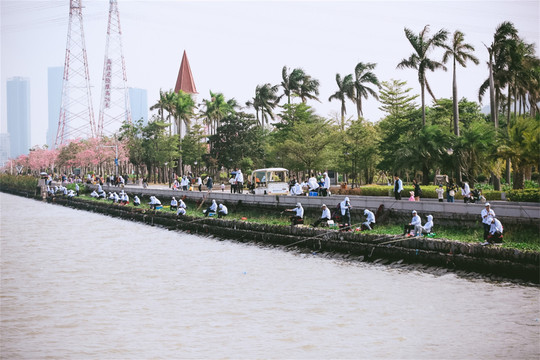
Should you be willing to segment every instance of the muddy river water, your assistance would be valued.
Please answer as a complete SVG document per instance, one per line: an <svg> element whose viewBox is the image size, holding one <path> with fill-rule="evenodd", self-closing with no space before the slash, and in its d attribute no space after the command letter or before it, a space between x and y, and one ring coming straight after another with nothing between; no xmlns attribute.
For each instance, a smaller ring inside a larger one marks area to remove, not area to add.
<svg viewBox="0 0 540 360"><path fill-rule="evenodd" d="M359 359L538 359L540 355L540 292L539 287L461 278L451 273L442 276L376 265L323 258L316 254L300 254L176 232L0 193L1 219L1 359L175 359L194 358Z"/></svg>

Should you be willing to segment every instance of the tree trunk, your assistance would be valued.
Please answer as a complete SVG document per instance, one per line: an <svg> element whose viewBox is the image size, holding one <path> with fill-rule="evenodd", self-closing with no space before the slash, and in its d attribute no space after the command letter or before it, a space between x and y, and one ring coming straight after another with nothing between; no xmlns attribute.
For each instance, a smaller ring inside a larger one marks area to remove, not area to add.
<svg viewBox="0 0 540 360"><path fill-rule="evenodd" d="M429 185L429 167L428 169L427 165L423 165L422 172L423 172L422 177L422 185Z"/></svg>
<svg viewBox="0 0 540 360"><path fill-rule="evenodd" d="M453 102L454 124L454 131L455 135L459 137L460 136L459 123L459 113L458 94L457 89L456 68L456 61L454 57L453 79Z"/></svg>
<svg viewBox="0 0 540 360"><path fill-rule="evenodd" d="M514 174L513 190L514 189L524 189L524 174L523 169L515 169Z"/></svg>
<svg viewBox="0 0 540 360"><path fill-rule="evenodd" d="M496 129L498 129L499 125L498 123L497 108L495 93L495 89L493 75L493 57L492 52L493 51L489 50L489 77L490 99L490 108L491 120L494 124Z"/></svg>
<svg viewBox="0 0 540 360"><path fill-rule="evenodd" d="M422 124L424 128L426 123L425 118L425 86L424 82L421 82L421 98L422 116Z"/></svg>

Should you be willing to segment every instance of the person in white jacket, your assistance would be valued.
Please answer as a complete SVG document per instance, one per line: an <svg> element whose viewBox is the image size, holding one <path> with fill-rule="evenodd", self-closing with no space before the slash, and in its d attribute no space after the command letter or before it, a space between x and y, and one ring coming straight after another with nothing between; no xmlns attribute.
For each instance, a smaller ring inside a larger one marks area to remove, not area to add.
<svg viewBox="0 0 540 360"><path fill-rule="evenodd" d="M503 226L501 222L495 217L492 217L491 220L492 221L487 241L483 243L485 244L484 245L490 244L489 243L502 242L503 238Z"/></svg>
<svg viewBox="0 0 540 360"><path fill-rule="evenodd" d="M350 199L346 196L343 201L340 203L341 221L342 227L352 226L351 225L351 216L350 211L352 207L350 203Z"/></svg>
<svg viewBox="0 0 540 360"><path fill-rule="evenodd" d="M483 237L484 241L487 241L491 226L492 222L492 219L496 216L494 211L490 208L490 203L488 202L486 203L485 204L485 208L481 211L481 215L484 231L484 235Z"/></svg>
<svg viewBox="0 0 540 360"><path fill-rule="evenodd" d="M412 214L413 216L411 221L410 223L405 225L404 227L404 231L403 235L408 235L411 231L415 229L415 226L420 225L421 225L421 220L420 216L417 215L417 211L413 209Z"/></svg>
<svg viewBox="0 0 540 360"><path fill-rule="evenodd" d="M330 188L331 182L327 172L324 172L323 177L323 185L321 191L322 192L321 195L324 196L329 196L330 192Z"/></svg>
<svg viewBox="0 0 540 360"><path fill-rule="evenodd" d="M303 191L302 187L300 183L296 182L291 189L291 195L295 195L298 196L303 195Z"/></svg>
<svg viewBox="0 0 540 360"><path fill-rule="evenodd" d="M176 197L172 197L170 204L170 210L172 211L177 210L178 205L178 201L174 198Z"/></svg>
<svg viewBox="0 0 540 360"><path fill-rule="evenodd" d="M220 218L226 216L228 214L228 210L226 206L220 203L218 206L218 218Z"/></svg>
<svg viewBox="0 0 540 360"><path fill-rule="evenodd" d="M372 230L375 225L375 217L374 213L367 209L364 210L364 215L366 216L366 220L361 226L361 230Z"/></svg>
<svg viewBox="0 0 540 360"><path fill-rule="evenodd" d="M471 193L469 185L467 182L462 182L461 187L461 193L463 197L464 201L464 203L469 203L471 200Z"/></svg>
<svg viewBox="0 0 540 360"><path fill-rule="evenodd" d="M420 236L423 234L428 234L432 232L433 226L434 225L433 220L433 216L428 214L427 218L427 222L423 225L425 226L420 225L416 225L414 231L415 229L415 236Z"/></svg>
<svg viewBox="0 0 540 360"><path fill-rule="evenodd" d="M202 212L206 215L204 216L209 216L210 213L216 213L217 211L217 204L215 200L212 200L212 202L210 206L205 210Z"/></svg>
<svg viewBox="0 0 540 360"><path fill-rule="evenodd" d="M330 219L331 221L331 213L327 206L324 204L320 207L322 208L322 212L321 217L312 224L313 227L317 227L320 224L327 225L327 223Z"/></svg>
<svg viewBox="0 0 540 360"><path fill-rule="evenodd" d="M178 216L183 215L187 214L186 213L187 206L186 205L182 199L179 199L178 202L178 207L177 214Z"/></svg>
<svg viewBox="0 0 540 360"><path fill-rule="evenodd" d="M296 214L290 217L291 223L291 225L295 225L299 224L303 222L304 210L301 204L302 203L297 203L295 208L291 209L287 209L284 211L293 212Z"/></svg>
<svg viewBox="0 0 540 360"><path fill-rule="evenodd" d="M242 192L243 194L243 188L244 178L241 169L237 169L236 175L235 179L237 192L241 194Z"/></svg>
<svg viewBox="0 0 540 360"><path fill-rule="evenodd" d="M134 206L139 206L141 204L140 200L136 194L134 197L134 198L133 202Z"/></svg>
<svg viewBox="0 0 540 360"><path fill-rule="evenodd" d="M308 181L309 191L312 192L318 192L319 185L318 185L316 177L315 178L314 174L311 174L311 176Z"/></svg>

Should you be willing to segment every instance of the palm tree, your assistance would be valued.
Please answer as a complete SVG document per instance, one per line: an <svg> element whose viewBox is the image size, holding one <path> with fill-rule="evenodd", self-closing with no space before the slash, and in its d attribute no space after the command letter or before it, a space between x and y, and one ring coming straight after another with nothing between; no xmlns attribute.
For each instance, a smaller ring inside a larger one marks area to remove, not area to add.
<svg viewBox="0 0 540 360"><path fill-rule="evenodd" d="M253 106L256 112L256 116L257 120L261 126L269 123L268 117L274 120L273 110L277 104L278 100L277 93L280 87L277 85L272 86L272 85L268 83L263 85L257 85L255 92L255 97L250 101L246 102L246 106ZM261 113L261 119L259 119L259 109Z"/></svg>
<svg viewBox="0 0 540 360"><path fill-rule="evenodd" d="M432 37L428 37L429 25L426 25L419 35L415 35L410 29L405 28L404 31L407 38L414 50L408 59L403 59L397 66L397 68L412 68L418 70L418 78L421 88L422 123L425 127L425 91L426 87L435 102L436 99L426 79L426 71L429 70L434 71L440 68L446 71L446 67L440 62L428 58L429 52L434 48L444 46L444 43L448 35L448 31L441 29Z"/></svg>
<svg viewBox="0 0 540 360"><path fill-rule="evenodd" d="M210 89L210 100L204 99L202 104L201 104L204 108L201 114L204 120L205 125L207 125L209 130L209 135L214 135L218 127L220 122L225 116L235 112L235 108L239 107L238 103L233 99L226 101L224 95L221 93L213 93Z"/></svg>
<svg viewBox="0 0 540 360"><path fill-rule="evenodd" d="M287 96L287 101L289 105L291 102L291 96L300 89L300 85L305 75L304 71L300 68L296 68L288 75L288 69L285 65L282 70L282 79L281 86L283 87L284 93L282 96Z"/></svg>
<svg viewBox="0 0 540 360"><path fill-rule="evenodd" d="M334 94L329 97L328 101L331 101L335 99L341 101L341 130L344 131L345 123L346 106L345 103L346 99L348 98L354 101L354 83L352 74L349 74L344 77L342 81L341 76L338 72L336 75L336 82L338 86L338 90Z"/></svg>
<svg viewBox="0 0 540 360"><path fill-rule="evenodd" d="M289 105L291 102L291 96L295 95L301 98L302 102L305 103L309 99L313 99L319 101L317 97L319 94L319 88L320 84L319 80L313 78L309 75L305 73L304 69L298 68L295 69L288 75L288 69L285 65L282 70L282 80L281 85L285 93L281 96L287 96L287 101Z"/></svg>
<svg viewBox="0 0 540 360"><path fill-rule="evenodd" d="M194 116L195 103L191 95L179 90L179 92L174 94L174 103L175 109L174 111L176 128L177 128L179 151L178 167L177 172L179 174L183 173L182 169L183 169L181 150L181 141L183 137L182 130L182 125L184 124L186 128L186 132L188 132L190 127L191 120Z"/></svg>
<svg viewBox="0 0 540 360"><path fill-rule="evenodd" d="M481 86L479 90L479 101L482 102L483 95L488 88L490 92L490 99L491 119L495 126L495 128L499 128L498 116L499 104L499 100L502 96L501 90L505 87L508 82L508 73L509 53L513 43L517 37L517 30L511 22L502 22L495 30L493 41L490 46L486 46L489 56L489 77Z"/></svg>
<svg viewBox="0 0 540 360"><path fill-rule="evenodd" d="M446 47L446 50L443 56L443 62L446 63L451 56L453 59L453 111L454 123L454 134L459 137L459 109L458 104L459 102L457 88L456 63L466 68L466 61L469 60L479 65L479 60L470 52L474 52L474 48L471 44L464 43L464 35L460 30L456 30L453 35L452 43Z"/></svg>
<svg viewBox="0 0 540 360"><path fill-rule="evenodd" d="M171 131L172 119L174 118L175 104L175 93L171 90L165 92L160 89L160 97L157 103L150 107L150 110L155 110L157 109L160 116L162 122L168 122L169 131L169 135L171 135ZM164 114L165 110L168 113L166 119L165 118Z"/></svg>
<svg viewBox="0 0 540 360"><path fill-rule="evenodd" d="M296 93L299 96L303 103L306 103L307 99L310 99L319 101L318 97L319 93L319 88L320 84L319 80L315 79L310 76L306 74L305 75L301 82L300 87Z"/></svg>
<svg viewBox="0 0 540 360"><path fill-rule="evenodd" d="M376 92L372 89L364 84L371 84L375 85L380 89L380 84L378 79L376 75L371 71L375 68L377 64L373 63L363 63L361 62L356 65L355 70L355 83L354 83L356 91L355 102L356 102L358 119L363 116L362 105L362 98L367 99L369 94L378 100L378 96Z"/></svg>

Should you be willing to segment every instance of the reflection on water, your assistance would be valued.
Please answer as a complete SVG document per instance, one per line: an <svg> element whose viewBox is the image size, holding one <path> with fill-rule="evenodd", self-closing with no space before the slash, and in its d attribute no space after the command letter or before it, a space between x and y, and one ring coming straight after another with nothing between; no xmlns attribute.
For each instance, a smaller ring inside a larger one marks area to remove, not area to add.
<svg viewBox="0 0 540 360"><path fill-rule="evenodd" d="M540 312L539 288L461 279L450 274L441 277L415 272L407 272L369 264L344 262L319 258L315 255L300 255L167 230L7 195L1 193L1 358L110 359L187 358L446 358L450 359L539 358Z"/></svg>

